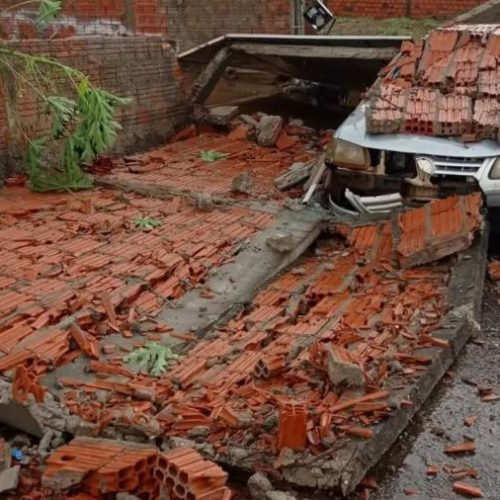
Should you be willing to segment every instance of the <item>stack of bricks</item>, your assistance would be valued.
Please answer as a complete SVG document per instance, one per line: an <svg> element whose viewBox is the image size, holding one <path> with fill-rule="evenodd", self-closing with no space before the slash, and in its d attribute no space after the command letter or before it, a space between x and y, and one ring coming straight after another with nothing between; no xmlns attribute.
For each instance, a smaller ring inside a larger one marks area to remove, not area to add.
<svg viewBox="0 0 500 500"><path fill-rule="evenodd" d="M155 448L149 446L109 440L88 438L76 438L69 443L55 450L46 461L47 468L42 479L43 486L56 492L72 487L96 499L108 498L110 494L125 492L133 494L142 499L169 498L179 500L228 500L232 497L230 489L226 487L228 474L215 464L202 458L198 452L190 448L180 448L161 453Z"/></svg>
<svg viewBox="0 0 500 500"><path fill-rule="evenodd" d="M460 25L433 31L424 42L404 42L399 56L381 71L379 79L368 92L367 130L373 134L402 132L407 133L462 138L466 141L487 139L498 140L500 132L499 107L496 97L500 88L500 65L498 56L500 52L500 28L494 25Z"/></svg>

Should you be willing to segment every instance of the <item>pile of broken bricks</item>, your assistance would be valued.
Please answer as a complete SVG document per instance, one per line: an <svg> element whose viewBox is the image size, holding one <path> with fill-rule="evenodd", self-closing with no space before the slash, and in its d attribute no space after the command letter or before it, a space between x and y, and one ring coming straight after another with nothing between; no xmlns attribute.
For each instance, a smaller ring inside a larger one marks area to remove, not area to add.
<svg viewBox="0 0 500 500"><path fill-rule="evenodd" d="M138 431L146 439L177 436L210 447L210 456L218 461L248 468L279 471L291 453L306 461L350 439L371 440L378 424L390 417L392 408L412 405L404 389L421 376L432 361L426 349L447 347L449 341L433 336L447 310L446 293L451 263L444 261L413 269L403 269L407 263L426 263L425 245L446 248L439 257L466 248L481 225L481 198L476 195L437 201L422 209L408 211L382 226L336 227L332 238L318 242L315 252L263 288L248 307L231 320L201 338L189 332L179 333L158 322L152 331L140 332L141 321L149 320L191 288L202 283L207 272L232 258L235 246L272 222L273 216L237 206L210 212L198 211L184 199L174 198L168 202L101 190L79 201L65 194L42 197L11 189L0 231L3 257L0 267L4 284L1 371L13 381L13 398L19 401L46 399L46 375L56 370L60 406L91 425L94 433L105 433L112 428ZM182 340L177 356L159 377L133 371L125 361L125 354L144 345L145 340L162 342L172 336ZM66 448L49 456L45 478L64 473ZM154 477L144 498L153 498L158 487L166 487L167 480L152 463L145 473ZM144 232L129 222L137 218L163 218L163 225ZM85 472L78 485L102 488L102 480L91 480L108 462ZM71 378L64 367L80 361L87 367L84 378ZM178 498L190 498L190 483L176 484ZM448 226L441 225L441 214L451 221ZM16 197L23 197L23 204L11 203Z"/></svg>
<svg viewBox="0 0 500 500"><path fill-rule="evenodd" d="M273 187L274 178L296 161L308 162L321 140L299 124L280 122L274 147L258 145L247 139L252 130L240 123L228 136L209 131L186 130L180 140L155 152L101 163L111 183L134 180L145 185L167 186L170 194L165 200L101 188L84 195L36 195L16 186L0 192L0 372L12 385L12 399L22 405L43 407L50 399L88 434L118 438L184 440L211 459L251 470L264 470L287 479L283 464L296 460L321 462L323 454L350 441L370 441L395 408L412 406L407 389L424 373L433 359L428 350L446 348L449 341L434 335L448 309L446 297L452 262L436 260L467 248L482 225L480 196L454 197L396 215L388 222L362 226L335 225L315 249L283 274L267 283L239 313L204 332L178 331L167 323L169 314L174 315L180 299L195 289L205 298L214 295L205 282L276 221L276 210L255 208L251 203L232 203L207 209L189 197L199 192L233 199L283 198ZM60 498L98 498L121 488L142 498L154 498L161 487L180 498L228 499L224 472L197 456L194 464L215 474L204 491L189 481L175 482L159 466L169 455L150 448L134 457L129 445L117 442L107 448L116 451L112 459L88 463L78 450L101 448L100 442L81 438L57 450L46 461L42 488L61 489ZM150 344L169 346L171 357L157 374L132 367L127 358ZM248 161L253 163L248 193L235 189L234 179L246 174ZM202 159L201 151L219 152L224 156L213 162ZM145 475L138 485L127 475L132 469ZM280 253L284 241L271 242ZM142 453L152 458L138 464Z"/></svg>
<svg viewBox="0 0 500 500"><path fill-rule="evenodd" d="M331 132L319 133L295 119L285 123L282 117L257 114L255 116L243 115L237 117L231 123L232 130L228 133L215 132L212 128L192 125L178 134L170 144L154 151L113 160L112 167L102 170L98 164L92 171L101 175L99 182L109 185L138 190L147 193L148 187L154 187L154 193L180 194L197 197L203 196L216 202L253 199L264 200L281 200L285 197L281 191L306 180L312 172L315 158L331 137ZM279 182L280 177L291 167L300 170L301 177L292 181ZM212 161L210 154L215 154Z"/></svg>
<svg viewBox="0 0 500 500"><path fill-rule="evenodd" d="M499 105L498 100L499 66L498 55L500 44L500 28L494 24L460 25L440 28L432 31L426 39L403 42L400 55L380 72L379 78L368 93L367 130L371 133L407 133L436 136L457 136L468 142L486 139L498 140L500 129L498 118Z"/></svg>
<svg viewBox="0 0 500 500"><path fill-rule="evenodd" d="M141 499L150 499L167 498L173 500L229 500L232 495L230 489L226 487L227 475L219 466L202 458L198 452L190 448L179 448L161 453L156 447L112 440L106 440L90 438L76 438L67 445L61 447L52 453L46 462L46 469L42 477L42 487L49 491L70 491L75 489L79 492L73 496L68 493L67 497L80 500L108 498L112 494L127 492Z"/></svg>

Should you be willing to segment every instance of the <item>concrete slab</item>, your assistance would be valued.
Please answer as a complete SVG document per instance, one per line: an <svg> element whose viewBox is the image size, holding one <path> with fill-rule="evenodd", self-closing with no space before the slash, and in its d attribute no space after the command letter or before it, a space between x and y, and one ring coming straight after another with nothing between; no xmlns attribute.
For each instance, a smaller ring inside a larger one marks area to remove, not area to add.
<svg viewBox="0 0 500 500"><path fill-rule="evenodd" d="M480 309L485 270L488 239L488 231L484 230L478 240L468 252L459 255L451 275L448 293L448 300L451 308L439 330L433 336L450 342L447 348L428 348L420 352L433 359L422 375L414 384L400 389L396 387L390 390L391 394L390 406L394 408L389 418L375 428L373 438L368 441L352 439L336 442L331 449L318 455L303 454L290 452L281 457L282 465L279 469L284 480L297 487L334 490L344 495L353 492L370 468L374 466L392 446L426 400L457 357L477 326L477 320ZM230 452L216 458L230 466L236 466L250 471L263 458L258 455L250 455L246 450L233 447Z"/></svg>
<svg viewBox="0 0 500 500"><path fill-rule="evenodd" d="M269 229L259 232L250 244L238 254L233 262L219 269L206 283L206 288L215 296L211 298L203 297L198 290L184 296L175 309L165 309L158 317L158 321L169 325L179 332L194 330L198 332L206 331L233 309L236 310L243 305L250 302L257 290L300 257L319 236L326 213L320 210L308 209L297 213L285 209L279 213L275 224ZM295 248L288 252L276 252L267 245L267 240L274 235L284 232L292 234L295 241Z"/></svg>

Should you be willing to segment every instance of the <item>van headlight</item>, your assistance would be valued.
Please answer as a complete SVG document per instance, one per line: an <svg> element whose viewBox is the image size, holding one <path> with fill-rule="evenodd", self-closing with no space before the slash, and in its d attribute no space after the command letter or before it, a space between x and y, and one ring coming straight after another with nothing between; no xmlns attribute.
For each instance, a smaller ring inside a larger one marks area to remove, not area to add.
<svg viewBox="0 0 500 500"><path fill-rule="evenodd" d="M431 159L424 157L417 157L416 160L417 169L429 176L433 176L436 170L434 163Z"/></svg>
<svg viewBox="0 0 500 500"><path fill-rule="evenodd" d="M336 166L355 169L366 169L370 167L370 158L369 151L365 148L350 142L335 138L333 137L326 150L326 160L330 163L336 164Z"/></svg>
<svg viewBox="0 0 500 500"><path fill-rule="evenodd" d="M490 179L496 180L500 179L500 157L498 158L497 158L490 171L489 176Z"/></svg>

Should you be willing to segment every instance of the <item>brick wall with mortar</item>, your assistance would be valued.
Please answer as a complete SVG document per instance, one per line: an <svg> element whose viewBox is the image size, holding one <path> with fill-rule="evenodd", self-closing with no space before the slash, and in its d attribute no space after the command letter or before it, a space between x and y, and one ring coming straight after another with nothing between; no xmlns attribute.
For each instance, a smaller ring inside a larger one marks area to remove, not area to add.
<svg viewBox="0 0 500 500"><path fill-rule="evenodd" d="M43 38L66 37L81 35L112 35L161 34L166 35L167 28L166 11L166 0L65 0L63 4L63 10L53 22L45 26L35 24L35 8L29 4L4 13L2 17L3 36L21 38ZM0 0L0 10L14 4L19 4L21 0Z"/></svg>
<svg viewBox="0 0 500 500"><path fill-rule="evenodd" d="M203 2L192 0L166 0L168 35L178 41L181 51L185 50L227 33L256 33L287 34L293 31L293 8L294 0L271 0L250 2L246 0L210 0ZM453 2L442 0L325 0L336 16L387 18L409 17L414 18L446 18L468 10L482 3L482 0L457 0Z"/></svg>
<svg viewBox="0 0 500 500"><path fill-rule="evenodd" d="M169 36L177 40L181 51L186 50L214 38L230 33L260 33L287 34L291 32L292 10L292 2L288 0L272 0L260 1L238 0L212 0L201 2L197 0L167 0L167 12L168 32Z"/></svg>
<svg viewBox="0 0 500 500"><path fill-rule="evenodd" d="M106 37L79 37L49 40L27 40L16 42L16 46L30 53L48 55L60 61L81 69L88 74L94 83L121 96L131 98L131 103L118 111L118 118L123 128L118 137L115 147L115 152L132 152L159 144L169 138L182 123L186 115L186 108L180 83L174 49L166 39L160 36L140 37ZM32 136L44 133L43 116L35 95L27 91L7 108L5 99L0 95L0 156L5 160L12 159L12 154L15 150L11 129L8 125L7 111L12 110Z"/></svg>
<svg viewBox="0 0 500 500"><path fill-rule="evenodd" d="M328 0L326 2L336 15L341 16L385 18L409 17L412 18L446 18L471 9L484 2L481 0L455 0L453 3L445 0Z"/></svg>

